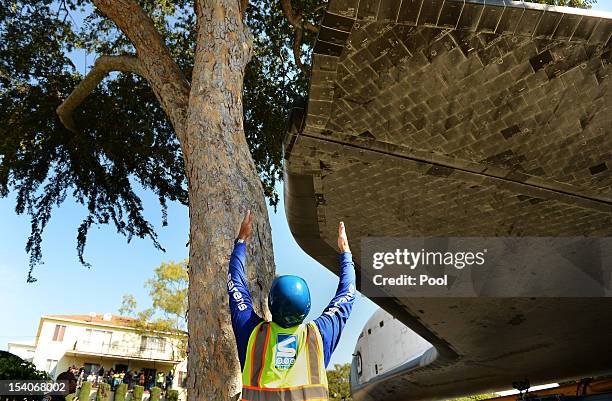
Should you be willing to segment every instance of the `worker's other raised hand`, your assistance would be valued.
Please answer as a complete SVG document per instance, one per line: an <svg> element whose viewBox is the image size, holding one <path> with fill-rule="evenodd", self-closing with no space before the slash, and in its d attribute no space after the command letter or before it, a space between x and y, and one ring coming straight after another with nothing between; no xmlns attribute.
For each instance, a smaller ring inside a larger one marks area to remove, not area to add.
<svg viewBox="0 0 612 401"><path fill-rule="evenodd" d="M238 238L242 239L244 241L248 241L251 235L252 231L252 224L253 218L252 214L250 210L248 210L241 224L240 229L238 236Z"/></svg>
<svg viewBox="0 0 612 401"><path fill-rule="evenodd" d="M346 252L350 252L350 250L347 237L344 223L342 221L339 223L338 234L338 246L341 253Z"/></svg>

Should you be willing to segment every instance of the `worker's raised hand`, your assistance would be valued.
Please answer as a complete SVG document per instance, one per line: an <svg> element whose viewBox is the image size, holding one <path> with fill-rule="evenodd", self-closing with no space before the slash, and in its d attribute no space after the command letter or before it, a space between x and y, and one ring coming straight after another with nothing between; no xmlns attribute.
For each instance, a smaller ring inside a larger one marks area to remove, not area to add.
<svg viewBox="0 0 612 401"><path fill-rule="evenodd" d="M342 221L339 223L338 234L338 246L341 253L346 252L350 252L350 250L346 233L345 227L343 222Z"/></svg>
<svg viewBox="0 0 612 401"><path fill-rule="evenodd" d="M238 237L244 241L248 241L251 235L252 231L252 225L253 217L250 210L249 210L242 221Z"/></svg>

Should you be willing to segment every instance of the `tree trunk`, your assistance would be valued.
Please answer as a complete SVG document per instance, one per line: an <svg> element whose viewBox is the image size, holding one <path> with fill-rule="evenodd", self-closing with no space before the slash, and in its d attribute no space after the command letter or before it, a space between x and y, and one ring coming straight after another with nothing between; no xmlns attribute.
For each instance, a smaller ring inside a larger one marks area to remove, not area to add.
<svg viewBox="0 0 612 401"><path fill-rule="evenodd" d="M189 306L188 315L188 373L187 388L189 401L214 401L237 400L240 390L240 369L230 321L229 303L226 290L229 256L242 219L248 209L252 210L254 221L252 239L248 246L247 274L255 308L260 315L267 317L267 293L275 272L270 228L263 189L247 144L243 129L242 90L245 66L249 60L252 47L252 37L242 20L241 10L247 2L234 0L194 0L197 19L197 41L191 87L172 58L153 21L134 0L92 0L99 11L114 21L136 48L138 65L137 72L146 77L171 121L182 147L189 190L190 226ZM102 77L96 70L57 110L63 121L70 123L72 112ZM114 65L102 70L106 73L122 65Z"/></svg>
<svg viewBox="0 0 612 401"><path fill-rule="evenodd" d="M196 1L198 20L197 44L185 136L182 144L189 186L190 232L188 383L188 401L205 401L237 400L240 390L240 368L230 321L229 305L226 287L229 257L242 218L249 208L254 214L254 232L248 247L248 278L255 306L260 314L266 309L267 291L275 272L270 228L263 189L243 133L242 87L245 67L250 57L252 43L251 34L243 23L238 0Z"/></svg>

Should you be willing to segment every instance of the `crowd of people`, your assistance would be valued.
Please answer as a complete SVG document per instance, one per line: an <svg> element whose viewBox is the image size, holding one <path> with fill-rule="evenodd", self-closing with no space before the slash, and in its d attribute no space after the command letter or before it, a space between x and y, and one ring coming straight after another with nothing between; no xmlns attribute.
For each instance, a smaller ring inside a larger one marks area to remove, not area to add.
<svg viewBox="0 0 612 401"><path fill-rule="evenodd" d="M153 386L159 387L164 392L171 389L174 377L171 371L166 374L161 370L154 375L151 371L146 372L143 370L138 371L136 370L117 370L111 369L106 371L102 365L97 372L93 371L88 371L83 367L78 368L74 365L67 370L77 378L77 386L79 389L84 381L91 382L93 387L97 387L98 383L106 383L110 385L113 392L118 385L124 383L128 385L128 390L132 390L135 385L143 386L146 391L150 391Z"/></svg>

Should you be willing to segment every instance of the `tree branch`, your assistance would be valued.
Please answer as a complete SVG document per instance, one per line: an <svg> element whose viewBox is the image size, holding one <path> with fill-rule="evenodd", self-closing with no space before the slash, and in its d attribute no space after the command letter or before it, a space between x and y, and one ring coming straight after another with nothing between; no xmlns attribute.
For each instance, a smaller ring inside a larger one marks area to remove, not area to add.
<svg viewBox="0 0 612 401"><path fill-rule="evenodd" d="M297 30L297 29L301 30L305 29L315 33L316 33L320 30L316 26L309 22L305 22L301 13L299 10L294 14L291 3L291 0L281 0L281 6L286 17L291 25ZM315 9L315 12L321 8L326 6L326 3Z"/></svg>
<svg viewBox="0 0 612 401"><path fill-rule="evenodd" d="M131 72L146 77L140 61L136 56L131 55L109 56L105 55L98 58L91 69L85 77L74 89L71 93L56 110L61 122L70 130L74 132L79 132L73 120L73 112L109 73L114 71Z"/></svg>
<svg viewBox="0 0 612 401"><path fill-rule="evenodd" d="M301 60L301 49L303 33L303 30L306 29L312 32L318 32L318 28L309 22L304 22L300 11L294 12L291 4L291 0L280 0L282 10L288 21L294 28L294 38L293 51L295 63L301 70L305 72L305 68Z"/></svg>
<svg viewBox="0 0 612 401"><path fill-rule="evenodd" d="M291 0L280 0L281 6L284 13L289 23L296 29L302 29L302 19L300 14L294 14L293 9L291 4Z"/></svg>
<svg viewBox="0 0 612 401"><path fill-rule="evenodd" d="M295 29L294 36L293 50L294 60L297 66L302 72L306 73L305 67L301 61L301 46L302 42L303 30L301 29Z"/></svg>
<svg viewBox="0 0 612 401"><path fill-rule="evenodd" d="M245 15L249 4L249 0L240 0L240 10L243 18L243 20Z"/></svg>
<svg viewBox="0 0 612 401"><path fill-rule="evenodd" d="M314 33L318 33L319 31L319 30L316 26L309 22L304 22L303 25L304 29L308 30Z"/></svg>
<svg viewBox="0 0 612 401"><path fill-rule="evenodd" d="M162 37L156 28L152 19L134 0L91 0L100 12L113 21L128 38L136 49L143 73L172 123L179 140L183 143L189 98L190 84L171 55Z"/></svg>

